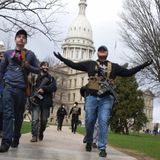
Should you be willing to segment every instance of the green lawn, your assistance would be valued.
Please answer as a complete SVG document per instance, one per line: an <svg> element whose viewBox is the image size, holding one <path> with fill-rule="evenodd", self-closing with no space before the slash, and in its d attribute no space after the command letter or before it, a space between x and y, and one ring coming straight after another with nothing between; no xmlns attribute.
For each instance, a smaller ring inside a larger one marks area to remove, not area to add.
<svg viewBox="0 0 160 160"><path fill-rule="evenodd" d="M24 120L21 131L22 133L22 134L31 132L31 123L29 122L25 122Z"/></svg>
<svg viewBox="0 0 160 160"><path fill-rule="evenodd" d="M123 135L111 133L110 132L108 140L110 145L115 146L121 148L129 149L134 150L139 152L156 159L156 160L160 160L160 136L147 135L143 134L133 135Z"/></svg>
<svg viewBox="0 0 160 160"><path fill-rule="evenodd" d="M147 156L149 156L157 160L160 160L160 135L158 136L149 135L141 134L122 135L119 134L109 133L108 141L110 145L114 146L119 148L132 150L137 152L142 153ZM84 128L78 128L78 132L82 134L84 134Z"/></svg>

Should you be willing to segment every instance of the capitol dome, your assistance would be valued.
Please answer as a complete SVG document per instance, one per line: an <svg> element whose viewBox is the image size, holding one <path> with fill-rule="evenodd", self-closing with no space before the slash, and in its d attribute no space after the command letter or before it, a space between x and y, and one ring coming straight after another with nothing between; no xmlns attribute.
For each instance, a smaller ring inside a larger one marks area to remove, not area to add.
<svg viewBox="0 0 160 160"><path fill-rule="evenodd" d="M86 17L83 15L79 15L73 22L70 26L68 30L68 33L66 38L84 38L90 40L92 40L92 29L90 24Z"/></svg>
<svg viewBox="0 0 160 160"><path fill-rule="evenodd" d="M92 29L90 24L85 15L85 11L87 6L86 1L87 0L80 0L79 5L79 13L75 20L72 22L68 30L67 37L66 35L65 41L62 46L63 52L64 57L75 61L81 61L91 59L95 51L95 49L93 45L92 34Z"/></svg>

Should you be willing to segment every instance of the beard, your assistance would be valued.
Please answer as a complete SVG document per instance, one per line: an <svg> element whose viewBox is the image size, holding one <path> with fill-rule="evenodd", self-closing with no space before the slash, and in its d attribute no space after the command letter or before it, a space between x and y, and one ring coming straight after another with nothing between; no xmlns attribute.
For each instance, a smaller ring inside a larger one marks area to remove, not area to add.
<svg viewBox="0 0 160 160"><path fill-rule="evenodd" d="M44 74L48 73L48 69L44 68L43 67L42 71Z"/></svg>

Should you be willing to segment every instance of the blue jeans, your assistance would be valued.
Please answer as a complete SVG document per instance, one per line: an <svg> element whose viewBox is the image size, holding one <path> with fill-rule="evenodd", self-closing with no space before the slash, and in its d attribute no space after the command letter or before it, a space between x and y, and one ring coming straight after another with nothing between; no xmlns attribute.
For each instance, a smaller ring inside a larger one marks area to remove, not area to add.
<svg viewBox="0 0 160 160"><path fill-rule="evenodd" d="M47 107L43 101L42 101L40 105L36 105L32 106L32 136L33 136L37 137L39 134L43 134L44 130L45 131L48 119L50 112L50 108L48 106Z"/></svg>
<svg viewBox="0 0 160 160"><path fill-rule="evenodd" d="M12 138L18 141L21 135L21 133L20 132L23 121L23 115L25 107L26 99L25 93L23 89L15 88L11 86L6 86L3 92L3 136L2 143L7 143L5 144L11 145L12 141Z"/></svg>
<svg viewBox="0 0 160 160"><path fill-rule="evenodd" d="M98 134L98 148L101 149L105 149L107 144L108 128L108 123L113 104L113 97L109 95L108 95L104 97L88 96L86 97L85 102L85 112L86 112L85 116L86 134L86 141L87 143L91 143L93 142L93 138L94 126L96 122L96 121L98 117L98 123L99 127Z"/></svg>

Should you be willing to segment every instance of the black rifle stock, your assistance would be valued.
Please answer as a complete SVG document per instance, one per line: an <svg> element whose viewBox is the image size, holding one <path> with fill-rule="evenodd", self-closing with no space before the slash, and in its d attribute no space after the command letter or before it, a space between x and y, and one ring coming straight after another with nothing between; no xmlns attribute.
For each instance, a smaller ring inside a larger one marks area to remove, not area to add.
<svg viewBox="0 0 160 160"><path fill-rule="evenodd" d="M117 103L119 102L119 101L117 97L117 95L112 85L110 84L108 78L107 80L106 72L104 70L100 69L99 68L100 73L102 76L104 80L100 82L102 83L99 83L107 90L105 91L109 91L113 96L116 104ZM100 92L101 90L97 92L100 94L102 93Z"/></svg>
<svg viewBox="0 0 160 160"><path fill-rule="evenodd" d="M49 80L46 76L42 81L39 86L35 91L33 94L32 98L31 96L30 99L31 103L35 104L36 106L36 102L35 101L37 97L40 101L41 100L43 99L43 96L42 95L38 93L38 90L48 83L49 81Z"/></svg>

